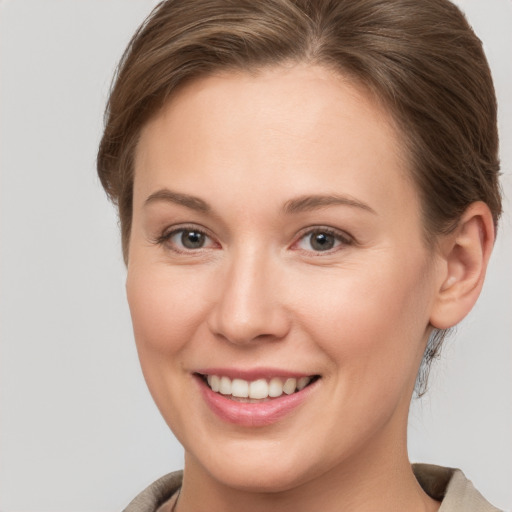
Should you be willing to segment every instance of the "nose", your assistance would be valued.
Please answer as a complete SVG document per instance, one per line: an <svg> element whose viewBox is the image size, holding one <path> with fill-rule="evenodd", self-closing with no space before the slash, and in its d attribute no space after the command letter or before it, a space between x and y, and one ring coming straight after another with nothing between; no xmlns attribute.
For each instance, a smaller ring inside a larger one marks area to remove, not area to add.
<svg viewBox="0 0 512 512"><path fill-rule="evenodd" d="M265 340L269 341L283 339L290 330L290 317L283 300L283 282L278 268L262 255L253 251L232 258L219 286L216 296L217 300L211 310L208 322L211 332L234 344L248 344L252 342Z"/></svg>

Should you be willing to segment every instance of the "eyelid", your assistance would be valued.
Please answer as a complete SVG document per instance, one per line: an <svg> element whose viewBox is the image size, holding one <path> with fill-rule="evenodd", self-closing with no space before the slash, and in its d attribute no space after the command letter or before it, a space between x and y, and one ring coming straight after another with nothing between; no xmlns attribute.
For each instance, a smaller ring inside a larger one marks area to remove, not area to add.
<svg viewBox="0 0 512 512"><path fill-rule="evenodd" d="M323 251L308 250L299 248L297 246L305 237L310 236L315 233L324 233L333 236L336 240L340 242L342 247L347 246L354 245L356 241L353 237L346 232L338 229L327 226L323 226L312 226L305 228L299 232L291 247L292 249L299 250L311 253L317 256L328 255L338 251L341 248L337 247Z"/></svg>
<svg viewBox="0 0 512 512"><path fill-rule="evenodd" d="M190 255L201 252L208 249L217 248L215 247L203 247L196 249L179 248L174 245L171 247L170 241L172 237L181 232L192 231L202 234L218 247L220 247L220 245L210 233L208 230L201 226L190 224L184 224L180 225L171 226L165 229L162 234L150 241L154 244L157 245L165 246L171 250L179 254L185 254Z"/></svg>
<svg viewBox="0 0 512 512"><path fill-rule="evenodd" d="M170 239L178 233L189 230L200 233L209 239L216 247L203 247L196 249L181 249L174 246L168 249L180 254L190 254L199 253L204 250L215 248L220 248L221 246L210 233L207 229L201 226L192 224L181 224L167 227L161 234L151 240L151 243L162 246L169 245ZM330 254L339 250L339 248L334 248L323 251L319 251L302 249L297 247L300 241L314 233L325 233L332 236L344 246L354 245L356 241L351 235L344 231L327 226L317 225L304 228L297 235L290 248L294 250L299 250L317 255Z"/></svg>

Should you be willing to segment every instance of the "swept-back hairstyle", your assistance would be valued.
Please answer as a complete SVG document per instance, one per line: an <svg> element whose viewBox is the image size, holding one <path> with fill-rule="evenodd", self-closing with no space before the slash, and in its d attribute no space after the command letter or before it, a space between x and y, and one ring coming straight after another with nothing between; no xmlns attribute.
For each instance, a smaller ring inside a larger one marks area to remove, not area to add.
<svg viewBox="0 0 512 512"><path fill-rule="evenodd" d="M124 257L127 262L131 226L135 152L141 128L172 96L176 88L196 78L221 70L256 71L261 67L297 62L325 66L353 79L371 91L388 109L400 131L412 178L420 194L426 243L434 243L436 235L451 231L466 208L474 201L482 200L490 207L496 227L501 212L496 101L491 75L481 44L459 9L447 0L167 0L159 4L133 36L120 62L112 87L105 115L105 127L97 158L98 174L107 194L118 207ZM420 373L417 390L423 392L430 361L437 355L444 331L436 331L431 337Z"/></svg>

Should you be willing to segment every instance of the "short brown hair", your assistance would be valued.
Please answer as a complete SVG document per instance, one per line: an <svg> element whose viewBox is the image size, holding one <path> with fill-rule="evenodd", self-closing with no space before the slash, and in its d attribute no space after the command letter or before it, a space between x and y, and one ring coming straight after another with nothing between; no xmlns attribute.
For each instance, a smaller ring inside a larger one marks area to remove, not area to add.
<svg viewBox="0 0 512 512"><path fill-rule="evenodd" d="M491 75L481 44L459 9L446 0L168 0L159 4L133 36L120 62L111 91L105 115L105 128L97 159L98 174L107 193L118 207L124 257L127 262L131 226L134 171L134 154L141 128L178 87L191 80L219 70L251 70L287 62L304 62L326 66L354 79L369 88L386 106L400 129L410 162L411 174L421 197L426 240L449 231L472 202L482 200L490 207L496 227L501 212L496 101ZM431 360L437 353L443 333L438 332L431 338L424 361Z"/></svg>

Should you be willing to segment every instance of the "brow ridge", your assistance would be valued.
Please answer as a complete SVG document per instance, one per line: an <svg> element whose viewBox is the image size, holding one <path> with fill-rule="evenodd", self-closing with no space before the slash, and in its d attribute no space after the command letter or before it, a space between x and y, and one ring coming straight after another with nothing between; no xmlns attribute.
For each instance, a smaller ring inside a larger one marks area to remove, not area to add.
<svg viewBox="0 0 512 512"><path fill-rule="evenodd" d="M347 196L333 194L329 195L306 195L291 199L284 204L283 208L284 214L291 214L305 212L331 206L341 205L359 208L374 214L377 214L369 205L354 198ZM165 188L157 191L149 195L145 201L145 205L160 201L169 202L181 205L186 207L203 213L207 213L211 212L211 206L204 200L192 195L176 192Z"/></svg>
<svg viewBox="0 0 512 512"><path fill-rule="evenodd" d="M374 214L376 214L375 210L365 203L349 196L335 195L308 195L297 197L286 202L283 209L286 214L290 214L310 211L330 206L342 205L359 208Z"/></svg>
<svg viewBox="0 0 512 512"><path fill-rule="evenodd" d="M211 211L210 205L205 201L197 197L188 194L180 193L165 188L157 191L149 195L145 201L145 205L160 201L175 203L203 213L207 213Z"/></svg>

